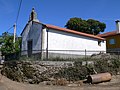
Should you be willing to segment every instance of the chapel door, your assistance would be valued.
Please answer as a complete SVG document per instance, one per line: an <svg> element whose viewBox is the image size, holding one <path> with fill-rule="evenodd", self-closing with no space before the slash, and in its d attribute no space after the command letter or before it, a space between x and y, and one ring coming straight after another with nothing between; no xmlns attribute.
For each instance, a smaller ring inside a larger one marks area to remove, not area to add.
<svg viewBox="0 0 120 90"><path fill-rule="evenodd" d="M28 47L28 57L31 57L32 55L32 40L29 40L27 44L29 45L27 45Z"/></svg>

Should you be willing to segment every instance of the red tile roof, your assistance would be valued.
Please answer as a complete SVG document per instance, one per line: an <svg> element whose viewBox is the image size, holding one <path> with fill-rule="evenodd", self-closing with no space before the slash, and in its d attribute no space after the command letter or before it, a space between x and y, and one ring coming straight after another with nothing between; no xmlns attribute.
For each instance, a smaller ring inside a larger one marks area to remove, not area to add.
<svg viewBox="0 0 120 90"><path fill-rule="evenodd" d="M59 27L57 26L46 24L46 27L52 29L56 29L57 30L66 32L75 34L84 36L97 39L101 40L105 40L106 39L99 37L101 36L97 36L85 33L81 32L80 32L73 30L68 29Z"/></svg>
<svg viewBox="0 0 120 90"><path fill-rule="evenodd" d="M117 31L111 31L113 32L109 32L97 35L97 36L105 38L105 37L112 36L120 34L120 33L117 33Z"/></svg>
<svg viewBox="0 0 120 90"><path fill-rule="evenodd" d="M33 22L44 25L48 28L57 30L66 32L75 34L84 36L97 39L101 40L105 40L106 39L102 38L101 37L96 35L97 36L94 35L81 32L79 32L77 31L64 28L63 28L56 26L48 24L43 24L39 22L33 21ZM27 26L28 25L27 23L21 34L21 36Z"/></svg>

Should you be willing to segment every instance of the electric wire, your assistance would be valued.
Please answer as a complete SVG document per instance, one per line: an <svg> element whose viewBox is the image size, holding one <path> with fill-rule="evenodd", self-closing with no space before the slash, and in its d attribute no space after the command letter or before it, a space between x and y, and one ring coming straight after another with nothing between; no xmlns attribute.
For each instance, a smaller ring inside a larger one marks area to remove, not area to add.
<svg viewBox="0 0 120 90"><path fill-rule="evenodd" d="M9 27L7 31L5 32L7 32L13 28L15 26L11 25L13 26Z"/></svg>
<svg viewBox="0 0 120 90"><path fill-rule="evenodd" d="M22 3L22 0L21 0L19 6L17 15L15 23L17 24L20 12Z"/></svg>
<svg viewBox="0 0 120 90"><path fill-rule="evenodd" d="M17 24L20 12L22 4L22 0L20 0L20 2L17 14L15 23L17 27ZM12 26L8 28L5 32L7 32L13 28L14 26L13 24Z"/></svg>

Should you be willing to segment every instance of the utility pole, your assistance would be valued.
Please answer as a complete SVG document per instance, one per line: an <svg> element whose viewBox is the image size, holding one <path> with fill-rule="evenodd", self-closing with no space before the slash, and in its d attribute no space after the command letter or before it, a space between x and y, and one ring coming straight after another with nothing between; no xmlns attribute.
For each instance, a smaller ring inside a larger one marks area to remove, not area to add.
<svg viewBox="0 0 120 90"><path fill-rule="evenodd" d="M14 25L14 36L13 43L15 43L16 35L16 22Z"/></svg>

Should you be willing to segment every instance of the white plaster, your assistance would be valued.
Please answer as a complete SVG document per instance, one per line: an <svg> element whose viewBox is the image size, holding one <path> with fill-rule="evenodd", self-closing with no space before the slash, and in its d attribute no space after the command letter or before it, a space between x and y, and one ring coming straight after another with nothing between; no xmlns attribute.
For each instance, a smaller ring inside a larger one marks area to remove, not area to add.
<svg viewBox="0 0 120 90"><path fill-rule="evenodd" d="M50 51L53 53L60 53L75 54L86 54L84 53L85 49L88 51L97 51L95 52L88 52L86 53L90 55L94 53L99 53L101 51L106 51L106 44L105 46L106 42L104 41L105 42L101 42L101 46L98 45L98 39L96 39L88 37L77 35L73 34L60 31L56 30L49 29L48 33L48 50L81 50L84 52L80 52L82 53L75 51L77 52L69 51ZM44 45L44 49L46 49L47 48L47 33L46 31L45 36L46 38L44 38L45 42Z"/></svg>
<svg viewBox="0 0 120 90"><path fill-rule="evenodd" d="M85 50L87 50L87 52L86 55L90 55L95 53L99 53L100 51L106 51L106 41L103 42L101 42L101 46L98 45L98 39L95 39L95 38L85 37L86 36L76 35L77 34L67 33L68 32L58 31L59 30L47 29L47 28L42 29L42 24L38 24L38 23L33 23L33 26L31 22L29 24L26 29L24 31L22 35L22 51L27 50L27 41L32 39L33 40L33 50L41 50L41 45L42 45L42 50L46 50L47 49L47 31L48 31L48 50L53 50L53 51L48 51L52 53L57 53L57 54L60 53L60 54L71 54L71 55L85 55ZM88 52L88 51L95 51L95 52ZM27 52L24 52L24 54L27 54ZM76 51L71 51L71 50L76 50ZM42 35L42 39L41 39L41 35ZM57 51L57 50L61 50L61 51ZM62 51L62 50L66 50L66 51ZM33 53L37 53L37 52L33 52ZM42 43L41 43L41 40L42 40ZM70 50L70 51L67 51L67 50ZM54 51L55 49L56 51Z"/></svg>
<svg viewBox="0 0 120 90"><path fill-rule="evenodd" d="M22 55L27 54L27 50L26 52L27 48L27 42L28 40L32 40L33 42L33 47L32 48L34 53L36 53L40 52L41 48L41 35L42 25L40 24L29 22L29 23L22 34L22 51L25 51L21 53L24 54Z"/></svg>

